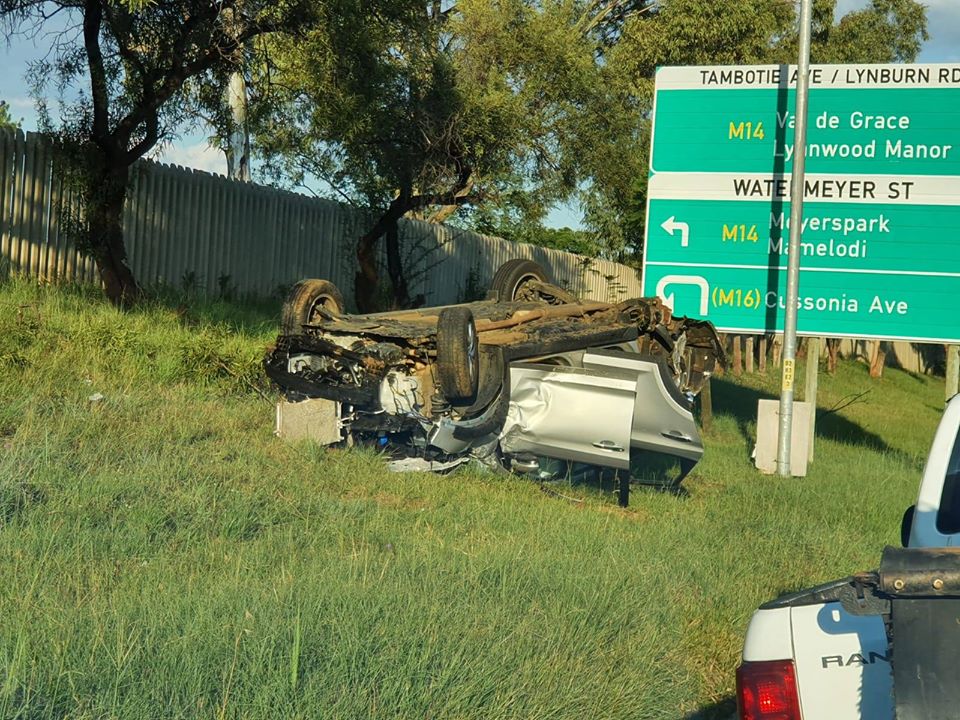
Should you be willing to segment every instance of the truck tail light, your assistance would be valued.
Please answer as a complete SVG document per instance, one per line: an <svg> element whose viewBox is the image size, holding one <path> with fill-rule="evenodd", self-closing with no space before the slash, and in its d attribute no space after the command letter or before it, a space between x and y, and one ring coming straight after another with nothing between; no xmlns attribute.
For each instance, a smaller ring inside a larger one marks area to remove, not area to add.
<svg viewBox="0 0 960 720"><path fill-rule="evenodd" d="M780 661L744 662L737 670L736 675L738 710L740 720L801 720L794 665L789 659Z"/></svg>

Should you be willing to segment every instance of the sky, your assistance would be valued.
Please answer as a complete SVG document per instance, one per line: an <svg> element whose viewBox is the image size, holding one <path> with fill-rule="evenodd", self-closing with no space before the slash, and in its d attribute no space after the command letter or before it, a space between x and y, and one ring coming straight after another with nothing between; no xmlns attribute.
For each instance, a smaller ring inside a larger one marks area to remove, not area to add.
<svg viewBox="0 0 960 720"><path fill-rule="evenodd" d="M0 46L0 99L8 102L14 119L22 119L24 130L33 130L36 126L36 113L28 92L25 76L28 62L41 58L50 39L42 36L33 40L23 39ZM919 62L960 62L960 0L924 0L928 10L928 29L930 37L918 58ZM226 164L223 154L209 147L202 134L193 134L164 149L159 159L166 162L222 174L226 173ZM581 226L580 210L577 206L563 205L553 209L545 220L549 227L568 227L577 228ZM867 5L869 0L838 0L838 16Z"/></svg>

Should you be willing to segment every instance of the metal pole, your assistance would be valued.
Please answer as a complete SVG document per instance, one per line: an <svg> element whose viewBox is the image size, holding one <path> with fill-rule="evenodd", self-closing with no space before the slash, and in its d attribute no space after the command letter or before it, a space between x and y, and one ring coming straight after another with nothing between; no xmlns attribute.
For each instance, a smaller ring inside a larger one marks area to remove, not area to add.
<svg viewBox="0 0 960 720"><path fill-rule="evenodd" d="M809 405L810 410L809 421L808 450L808 463L812 463L814 459L818 381L819 364L821 341L819 337L808 337L807 354L806 379L804 399Z"/></svg>
<svg viewBox="0 0 960 720"><path fill-rule="evenodd" d="M812 0L801 0L801 9L799 35L799 53L796 92L794 151L791 184L791 207L788 255L787 290L784 330L784 341L779 422L777 466L779 475L785 477L791 476L790 457L792 429L795 370L800 243L804 196L805 156L810 68L809 64L811 36Z"/></svg>

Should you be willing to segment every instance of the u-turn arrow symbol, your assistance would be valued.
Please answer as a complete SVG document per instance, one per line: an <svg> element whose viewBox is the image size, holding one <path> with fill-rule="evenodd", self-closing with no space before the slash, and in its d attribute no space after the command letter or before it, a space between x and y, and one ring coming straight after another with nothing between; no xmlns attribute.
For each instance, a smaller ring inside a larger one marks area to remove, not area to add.
<svg viewBox="0 0 960 720"><path fill-rule="evenodd" d="M665 294L666 288L670 285L692 285L700 288L699 314L704 317L708 314L709 302L709 285L707 280L701 276L673 275L666 275L658 281L656 288L656 295L662 298L665 305L669 306L671 309L675 309L675 298L674 293Z"/></svg>

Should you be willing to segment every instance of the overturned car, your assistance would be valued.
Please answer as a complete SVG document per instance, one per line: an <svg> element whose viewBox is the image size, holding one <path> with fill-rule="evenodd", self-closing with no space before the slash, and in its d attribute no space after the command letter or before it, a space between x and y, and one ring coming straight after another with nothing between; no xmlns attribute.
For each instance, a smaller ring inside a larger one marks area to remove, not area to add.
<svg viewBox="0 0 960 720"><path fill-rule="evenodd" d="M630 471L632 455L645 450L677 458L681 469L672 482L677 485L701 457L703 448L692 413L692 399L723 356L712 324L676 317L656 298L639 298L616 303L581 300L549 282L543 268L529 260L512 260L498 268L486 300L456 305L361 315L345 315L343 299L336 287L324 280L305 280L294 286L283 308L282 333L265 359L265 371L292 402L316 398L331 400L327 441L369 442L390 452L396 469L442 470L474 458L491 465L542 475L566 471L574 464Z"/></svg>

